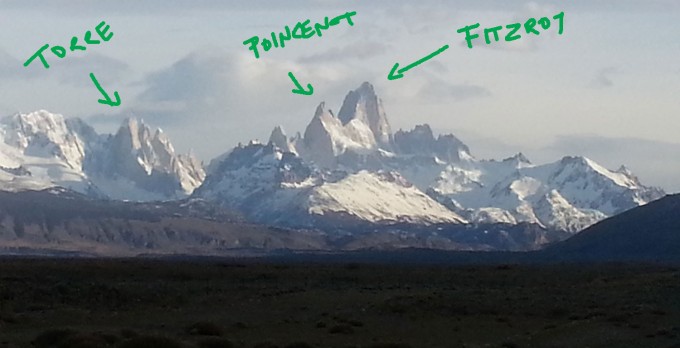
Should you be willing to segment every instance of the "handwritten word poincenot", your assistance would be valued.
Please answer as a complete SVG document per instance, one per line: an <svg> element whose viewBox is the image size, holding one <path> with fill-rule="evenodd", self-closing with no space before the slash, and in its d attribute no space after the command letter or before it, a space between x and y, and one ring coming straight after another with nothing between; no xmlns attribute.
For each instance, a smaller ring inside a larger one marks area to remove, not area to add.
<svg viewBox="0 0 680 348"><path fill-rule="evenodd" d="M45 68L49 69L49 65L43 53L51 45L45 44L32 55L24 64L24 66L28 66L37 58L39 58ZM96 26L95 31L103 41L107 42L112 38L114 34L108 32L111 27L103 21ZM72 53L77 50L85 51L87 47L78 44L78 36L73 36L70 42L69 49ZM50 50L56 57L63 59L66 55L66 48L63 46L56 45L50 48ZM95 38L92 38L92 32L88 30L84 35L84 42L89 45L95 45L100 44L101 41Z"/></svg>
<svg viewBox="0 0 680 348"><path fill-rule="evenodd" d="M256 59L259 59L260 55L259 46L266 52L273 48L284 48L287 41L294 39L309 39L315 35L321 37L324 30L328 30L329 28L340 24L344 19L349 26L355 25L351 17L356 15L355 11L342 14L331 19L325 17L323 23L316 23L312 26L309 19L298 23L291 29L288 25L284 27L284 32L277 33L271 32L270 38L261 38L258 36L253 36L242 43L247 46L249 50L253 52Z"/></svg>
<svg viewBox="0 0 680 348"><path fill-rule="evenodd" d="M534 18L529 18L524 24L520 23L514 23L506 25L505 28L509 30L505 36L505 41L514 41L521 38L521 29L523 28L527 35L540 35L541 32L537 29L539 26L545 31L551 27L552 21L547 17L543 17L538 20ZM472 40L479 38L479 34L473 33L471 32L481 26L477 23L457 30L458 33L465 33L465 39L469 48L473 48ZM495 42L500 41L499 32L503 30L504 26L495 26L497 27L485 28L484 32L485 41L487 45L491 44L491 39L490 35L492 35ZM553 19L558 21L558 34L562 36L564 28L564 12L562 12L552 17Z"/></svg>

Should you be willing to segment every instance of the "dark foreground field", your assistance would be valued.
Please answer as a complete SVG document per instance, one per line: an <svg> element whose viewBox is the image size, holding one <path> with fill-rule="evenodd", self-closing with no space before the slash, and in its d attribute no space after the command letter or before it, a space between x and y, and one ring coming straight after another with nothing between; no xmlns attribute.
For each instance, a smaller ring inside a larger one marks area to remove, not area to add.
<svg viewBox="0 0 680 348"><path fill-rule="evenodd" d="M342 265L281 265L246 262L166 262L143 260L0 260L0 347L375 347L680 347L680 269L667 267L607 265L603 266L430 266L406 267L350 264Z"/></svg>

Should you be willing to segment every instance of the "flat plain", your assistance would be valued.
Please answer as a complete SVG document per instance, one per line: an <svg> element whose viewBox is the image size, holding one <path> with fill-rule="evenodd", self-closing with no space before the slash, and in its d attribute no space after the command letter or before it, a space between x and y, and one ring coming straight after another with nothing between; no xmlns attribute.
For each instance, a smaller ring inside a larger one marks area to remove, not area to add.
<svg viewBox="0 0 680 348"><path fill-rule="evenodd" d="M0 347L300 347L676 347L680 347L680 268L656 265L602 264L447 266L366 264L278 263L249 259L217 259L205 261L176 261L141 259L8 259L0 259Z"/></svg>

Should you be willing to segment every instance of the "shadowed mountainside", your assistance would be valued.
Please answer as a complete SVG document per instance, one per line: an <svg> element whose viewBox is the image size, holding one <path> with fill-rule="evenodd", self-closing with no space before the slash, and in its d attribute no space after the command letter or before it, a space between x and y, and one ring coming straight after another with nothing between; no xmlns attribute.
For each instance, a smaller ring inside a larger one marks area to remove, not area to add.
<svg viewBox="0 0 680 348"><path fill-rule="evenodd" d="M641 207L635 208L621 214L605 220L585 230L564 242L546 248L542 254L562 259L597 260L680 260L680 194L670 195Z"/></svg>

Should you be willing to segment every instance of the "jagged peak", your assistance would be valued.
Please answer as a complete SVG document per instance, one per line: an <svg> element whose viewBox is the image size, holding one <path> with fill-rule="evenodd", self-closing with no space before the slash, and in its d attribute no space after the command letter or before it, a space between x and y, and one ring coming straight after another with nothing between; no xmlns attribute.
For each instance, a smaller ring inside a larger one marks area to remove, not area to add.
<svg viewBox="0 0 680 348"><path fill-rule="evenodd" d="M376 96L375 90L373 85L367 81L364 81L356 91L358 93L363 96L374 97Z"/></svg>
<svg viewBox="0 0 680 348"><path fill-rule="evenodd" d="M337 117L340 121L342 125L346 125L353 120L357 120L368 125L374 137L376 143L382 148L386 150L392 150L393 146L393 137L389 123L381 101L377 96L373 87L369 82L364 82L360 87L348 93L344 100Z"/></svg>
<svg viewBox="0 0 680 348"><path fill-rule="evenodd" d="M157 128L154 133L154 138L162 141L166 141L168 140L168 136L165 134L161 128Z"/></svg>
<svg viewBox="0 0 680 348"><path fill-rule="evenodd" d="M510 157L503 160L505 162L515 161L519 163L532 164L532 163L521 151L513 156Z"/></svg>
<svg viewBox="0 0 680 348"><path fill-rule="evenodd" d="M609 170L603 167L594 161L584 156L564 156L559 162L564 168L569 166L583 170L594 172L607 175L613 173Z"/></svg>
<svg viewBox="0 0 680 348"><path fill-rule="evenodd" d="M571 164L588 165L592 161L584 156L564 156L560 161L560 163L565 164Z"/></svg>
<svg viewBox="0 0 680 348"><path fill-rule="evenodd" d="M59 119L63 119L64 117L62 114L54 113L48 111L44 109L40 109L38 110L26 113L17 113L9 117L15 117L23 119L52 119L56 118Z"/></svg>
<svg viewBox="0 0 680 348"><path fill-rule="evenodd" d="M1 121L6 124L14 123L23 128L27 124L39 129L44 129L53 128L58 125L65 125L65 118L62 114L54 113L53 113L43 109L27 113L16 113L12 115L4 117Z"/></svg>
<svg viewBox="0 0 680 348"><path fill-rule="evenodd" d="M415 126L412 130L408 130L404 131L405 130L399 129L396 134L402 135L406 134L414 136L414 135L423 136L428 139L435 140L433 131L429 125L430 124L420 124Z"/></svg>
<svg viewBox="0 0 680 348"><path fill-rule="evenodd" d="M281 125L276 125L278 126L275 126L272 132L273 133L281 134L285 135L285 131Z"/></svg>
<svg viewBox="0 0 680 348"><path fill-rule="evenodd" d="M116 135L120 135L124 133L129 135L135 138L140 140L149 139L156 139L164 141L170 141L165 133L161 128L155 128L152 132L152 128L143 121L145 120L132 116L134 117L128 117L123 120L116 134Z"/></svg>
<svg viewBox="0 0 680 348"><path fill-rule="evenodd" d="M122 122L120 127L123 128L128 128L132 129L133 128L137 128L139 122L137 118L135 117L126 117Z"/></svg>
<svg viewBox="0 0 680 348"><path fill-rule="evenodd" d="M323 115L327 113L328 113L332 116L334 116L333 112L330 110L326 108L326 104L325 101L319 104L316 109L315 112L313 119L319 118Z"/></svg>
<svg viewBox="0 0 680 348"><path fill-rule="evenodd" d="M282 127L277 125L272 131L269 138L268 144L272 144L280 148L288 149L288 139L286 134Z"/></svg>
<svg viewBox="0 0 680 348"><path fill-rule="evenodd" d="M338 117L341 121L343 125L348 123L359 115L357 113L357 109L360 104L370 102L376 105L372 105L376 110L373 111L380 113L378 102L378 98L372 85L367 82L363 82L359 88L348 92L345 98L338 114Z"/></svg>
<svg viewBox="0 0 680 348"><path fill-rule="evenodd" d="M633 177L634 177L634 175L632 171L626 166L624 165L622 165L614 172L618 173Z"/></svg>

